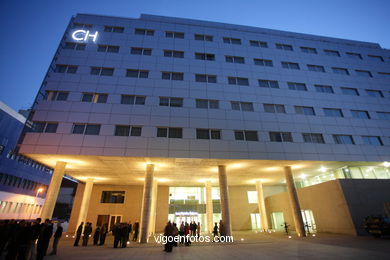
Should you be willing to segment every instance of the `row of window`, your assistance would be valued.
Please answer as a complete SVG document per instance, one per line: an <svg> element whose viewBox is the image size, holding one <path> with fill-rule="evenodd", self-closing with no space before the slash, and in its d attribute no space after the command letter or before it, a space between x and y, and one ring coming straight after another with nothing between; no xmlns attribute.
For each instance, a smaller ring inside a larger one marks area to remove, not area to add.
<svg viewBox="0 0 390 260"><path fill-rule="evenodd" d="M185 32L165 31L165 38L185 39ZM154 36L155 31L154 29L136 28L134 30L134 34L139 35ZM194 40L210 42L214 42L214 36L205 34L194 34ZM269 46L268 42L256 40L249 40L249 46L255 47L268 48ZM222 37L222 42L228 44L241 45L242 41L240 38ZM123 33L125 28L116 26L104 26L104 31L106 32ZM292 44L275 43L275 48L280 50L289 51L294 51ZM312 47L300 46L299 49L304 53L314 54L318 54L317 49ZM341 57L340 52L336 50L324 49L323 52L326 55L330 56ZM350 52L346 52L345 56L354 59L362 60L363 56L359 53ZM92 24L86 24L74 23L73 26L75 28L92 28ZM368 58L374 60L384 62L383 56L377 55L367 55Z"/></svg>
<svg viewBox="0 0 390 260"><path fill-rule="evenodd" d="M82 93L81 102L106 103L108 98L108 94L102 93ZM121 94L121 104L136 105L145 105L146 96L134 95L127 95ZM179 97L159 97L159 106L183 107L184 99ZM219 100L201 99L196 99L196 108L219 109ZM252 102L230 101L231 107L232 110L251 111L255 111L254 106ZM264 112L275 113L286 113L285 104L269 104L263 103ZM345 117L341 108L322 108L324 112L325 116L334 117ZM314 107L308 106L294 106L295 111L297 114L312 115L316 115ZM69 96L67 92L48 91L47 98L48 100L67 100L62 98ZM38 132L56 132L56 126L51 124L36 124L34 129ZM369 112L364 110L350 110L353 118L371 119ZM378 118L388 120L390 119L390 112L377 112ZM50 99L48 98L58 97L55 99ZM61 97L61 99L57 98Z"/></svg>
<svg viewBox="0 0 390 260"><path fill-rule="evenodd" d="M52 173L52 169L49 168L44 165L37 162L25 156L15 152L11 150L12 151L9 151L6 157L9 159L18 161L18 162L39 170L42 171L49 173Z"/></svg>
<svg viewBox="0 0 390 260"><path fill-rule="evenodd" d="M184 73L180 72L171 72L161 71L161 79L165 80L169 80L184 81ZM126 77L137 78L149 78L149 70L126 69ZM108 76L112 76L114 72L114 68L95 67L91 67L90 74L93 75ZM249 78L239 77L235 77L227 76L227 84L233 85L250 86ZM217 75L201 74L195 74L195 82L212 83L217 83ZM279 88L279 83L275 80L258 79L258 87L275 88ZM288 88L291 90L296 90L307 91L306 83L287 82ZM328 93L334 93L332 86L315 84L315 88L317 92ZM359 91L355 88L341 87L343 94L360 96ZM384 97L383 92L379 90L373 90L365 89L366 93L370 96L375 97ZM62 68L74 67L78 67L74 65L65 65L57 64L55 72L63 73L67 72L67 69ZM75 73L75 71L70 73Z"/></svg>
<svg viewBox="0 0 390 260"><path fill-rule="evenodd" d="M136 55L145 55L149 56L152 55L152 49L146 48L131 47L130 53ZM55 72L70 73L75 73L77 70L77 66L73 65L69 65L68 67L64 65L57 65ZM168 50L163 50L164 57L184 58L184 51ZM102 45L98 45L98 52L106 52L119 53L119 46ZM245 64L245 57L225 55L225 62L230 63ZM273 60L265 59L253 58L253 64L261 66L273 67L274 65ZM215 61L215 54L207 53L199 53L195 52L195 59L200 60ZM299 64L295 62L283 61L282 60L281 65L282 68L289 69L300 70L301 68ZM321 65L307 64L308 71L321 72L326 72L325 67ZM337 74L350 75L349 69L344 68L332 67L332 71ZM355 72L358 76L367 77L374 77L370 71L362 70L355 70ZM71 45L71 49L75 49L80 44L72 43L65 43ZM378 72L379 75L389 76L390 73L384 72Z"/></svg>
<svg viewBox="0 0 390 260"><path fill-rule="evenodd" d="M0 184L4 185L18 188L28 190L36 190L39 188L44 188L44 190L47 190L47 185L46 185L36 182L26 179L11 175L4 173L0 173Z"/></svg>
<svg viewBox="0 0 390 260"><path fill-rule="evenodd" d="M99 135L101 126L100 124L95 124L73 123L72 134L95 135ZM116 125L114 133L115 136L141 136L142 130L142 126ZM156 137L175 138L183 138L183 128L171 127L157 127ZM196 139L222 139L221 130L219 129L196 129ZM242 130L234 130L235 140L255 141L259 141L258 135L258 131ZM270 142L293 142L292 133L290 132L269 132ZM302 133L303 141L309 143L325 143L323 135L318 133ZM352 135L332 135L336 144L355 144ZM362 136L364 144L377 145L383 145L380 136ZM36 122L41 124L44 122ZM59 124L57 123L49 123L52 124Z"/></svg>

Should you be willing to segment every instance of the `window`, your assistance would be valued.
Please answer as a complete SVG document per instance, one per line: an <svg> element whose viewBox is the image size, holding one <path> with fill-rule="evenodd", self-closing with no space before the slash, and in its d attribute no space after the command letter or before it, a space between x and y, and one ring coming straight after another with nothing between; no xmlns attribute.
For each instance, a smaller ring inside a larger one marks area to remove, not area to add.
<svg viewBox="0 0 390 260"><path fill-rule="evenodd" d="M107 103L108 94L96 93L84 93L83 92L81 101L84 102L102 103Z"/></svg>
<svg viewBox="0 0 390 260"><path fill-rule="evenodd" d="M184 58L184 52L182 51L168 50L164 50L164 57L169 57L180 58Z"/></svg>
<svg viewBox="0 0 390 260"><path fill-rule="evenodd" d="M34 122L33 128L34 132L45 133L56 133L56 131L58 127L58 123L56 122Z"/></svg>
<svg viewBox="0 0 390 260"><path fill-rule="evenodd" d="M323 108L323 109L325 116L332 117L344 117L341 109L333 108Z"/></svg>
<svg viewBox="0 0 390 260"><path fill-rule="evenodd" d="M305 84L303 83L287 82L288 88L291 90L306 91L307 91L307 88Z"/></svg>
<svg viewBox="0 0 390 260"><path fill-rule="evenodd" d="M281 104L263 104L264 110L265 112L272 113L286 113L285 108L285 106Z"/></svg>
<svg viewBox="0 0 390 260"><path fill-rule="evenodd" d="M384 62L384 60L382 56L370 55L368 55L368 57L374 60L375 60L379 61Z"/></svg>
<svg viewBox="0 0 390 260"><path fill-rule="evenodd" d="M332 71L336 74L347 75L349 75L349 71L347 69L343 68L332 67Z"/></svg>
<svg viewBox="0 0 390 260"><path fill-rule="evenodd" d="M214 61L215 59L215 54L203 53L195 53L195 59L199 60L203 60Z"/></svg>
<svg viewBox="0 0 390 260"><path fill-rule="evenodd" d="M388 120L390 120L390 112L376 112L378 116L379 119Z"/></svg>
<svg viewBox="0 0 390 260"><path fill-rule="evenodd" d="M98 45L97 50L99 52L103 52L118 53L119 51L120 46L119 48L119 46L105 45Z"/></svg>
<svg viewBox="0 0 390 260"><path fill-rule="evenodd" d="M271 88L279 88L279 86L278 81L272 80L267 80L259 79L258 82L260 87Z"/></svg>
<svg viewBox="0 0 390 260"><path fill-rule="evenodd" d="M211 129L196 129L196 138L199 139L221 139L221 130Z"/></svg>
<svg viewBox="0 0 390 260"><path fill-rule="evenodd" d="M122 204L124 203L125 195L125 191L102 191L102 194L100 203L111 203Z"/></svg>
<svg viewBox="0 0 390 260"><path fill-rule="evenodd" d="M49 101L66 101L68 97L69 93L70 92L56 91L46 91L46 95L45 99Z"/></svg>
<svg viewBox="0 0 390 260"><path fill-rule="evenodd" d="M256 65L263 66L273 67L273 63L272 60L258 59L255 58L254 60L254 64Z"/></svg>
<svg viewBox="0 0 390 260"><path fill-rule="evenodd" d="M249 86L249 82L248 78L234 77L228 77L228 84L233 85L240 85Z"/></svg>
<svg viewBox="0 0 390 260"><path fill-rule="evenodd" d="M251 40L249 41L250 45L251 46L255 47L268 48L268 46L267 42L261 41Z"/></svg>
<svg viewBox="0 0 390 260"><path fill-rule="evenodd" d="M235 63L244 64L245 62L245 61L244 57L234 56L225 56L225 61L229 63Z"/></svg>
<svg viewBox="0 0 390 260"><path fill-rule="evenodd" d="M360 70L355 70L355 71L358 76L365 77L372 77L372 75L370 71Z"/></svg>
<svg viewBox="0 0 390 260"><path fill-rule="evenodd" d="M165 32L166 38L173 38L184 39L184 33L182 32L177 32L167 31Z"/></svg>
<svg viewBox="0 0 390 260"><path fill-rule="evenodd" d="M314 85L317 92L324 93L334 93L332 86L322 85Z"/></svg>
<svg viewBox="0 0 390 260"><path fill-rule="evenodd" d="M115 136L141 136L142 127L137 126L121 125L116 125L115 128Z"/></svg>
<svg viewBox="0 0 390 260"><path fill-rule="evenodd" d="M215 75L199 74L195 74L195 81L198 82L199 82L216 83L217 81L217 76Z"/></svg>
<svg viewBox="0 0 390 260"><path fill-rule="evenodd" d="M183 98L169 97L160 97L160 100L159 105L162 106L178 107L182 107L183 105Z"/></svg>
<svg viewBox="0 0 390 260"><path fill-rule="evenodd" d="M333 135L333 138L336 144L355 144L355 143L351 135Z"/></svg>
<svg viewBox="0 0 390 260"><path fill-rule="evenodd" d="M271 142L293 142L292 136L291 132L269 132L269 134Z"/></svg>
<svg viewBox="0 0 390 260"><path fill-rule="evenodd" d="M63 48L65 49L74 50L85 50L86 46L87 45L83 43L67 42L66 42Z"/></svg>
<svg viewBox="0 0 390 260"><path fill-rule="evenodd" d="M112 76L114 72L114 68L95 67L91 67L90 75L91 73L91 75L108 76Z"/></svg>
<svg viewBox="0 0 390 260"><path fill-rule="evenodd" d="M293 49L292 45L284 44L276 43L275 45L277 49L289 51L293 51Z"/></svg>
<svg viewBox="0 0 390 260"><path fill-rule="evenodd" d="M72 133L75 134L96 135L99 135L101 125L99 124L90 124L74 123L73 126Z"/></svg>
<svg viewBox="0 0 390 260"><path fill-rule="evenodd" d="M172 128L160 127L158 128L157 129L157 137L177 138L182 138L182 128Z"/></svg>
<svg viewBox="0 0 390 260"><path fill-rule="evenodd" d="M322 134L316 133L302 133L302 136L304 140L304 142L309 143L317 143L324 144L325 142Z"/></svg>
<svg viewBox="0 0 390 260"><path fill-rule="evenodd" d="M371 145L382 146L383 144L380 137L378 136L362 136L362 137L364 144Z"/></svg>
<svg viewBox="0 0 390 260"><path fill-rule="evenodd" d="M355 59L362 59L362 58L361 54L357 53L347 52L346 51L347 57Z"/></svg>
<svg viewBox="0 0 390 260"><path fill-rule="evenodd" d="M289 69L300 70L299 64L298 63L288 62L281 62L282 66L282 68L283 68Z"/></svg>
<svg viewBox="0 0 390 260"><path fill-rule="evenodd" d="M231 101L231 106L232 110L250 111L254 111L253 104L252 102L243 102L235 101Z"/></svg>
<svg viewBox="0 0 390 260"><path fill-rule="evenodd" d="M232 44L241 45L241 39L235 38L223 37L223 42L228 44Z"/></svg>
<svg viewBox="0 0 390 260"><path fill-rule="evenodd" d="M324 53L329 56L333 56L340 57L340 53L338 51L334 50L324 50Z"/></svg>
<svg viewBox="0 0 390 260"><path fill-rule="evenodd" d="M310 65L308 64L307 66L309 71L321 72L325 72L325 68L323 66L317 65Z"/></svg>
<svg viewBox="0 0 390 260"><path fill-rule="evenodd" d="M79 23L75 22L74 24L73 22L72 28L81 28L90 29L92 28L92 24L87 24Z"/></svg>
<svg viewBox="0 0 390 260"><path fill-rule="evenodd" d="M140 105L145 105L145 101L146 97L145 96L127 95L123 95L122 93L121 98L121 104Z"/></svg>
<svg viewBox="0 0 390 260"><path fill-rule="evenodd" d="M142 55L151 56L152 52L152 49L150 48L143 48L135 47L131 47L131 49L130 53L134 55Z"/></svg>
<svg viewBox="0 0 390 260"><path fill-rule="evenodd" d="M137 35L142 35L153 36L154 34L154 30L150 29L144 29L136 28L134 33Z"/></svg>
<svg viewBox="0 0 390 260"><path fill-rule="evenodd" d="M68 65L56 64L56 66L54 72L59 73L68 73L73 74L77 72L78 66L74 65Z"/></svg>
<svg viewBox="0 0 390 260"><path fill-rule="evenodd" d="M184 73L178 72L162 72L162 79L165 80L180 80L180 81L184 80Z"/></svg>
<svg viewBox="0 0 390 260"><path fill-rule="evenodd" d="M258 196L257 191L249 191L247 192L248 202L250 204L257 204L258 202Z"/></svg>
<svg viewBox="0 0 390 260"><path fill-rule="evenodd" d="M305 106L295 106L294 109L295 107L295 111L297 114L310 115L315 115L315 111L313 107Z"/></svg>
<svg viewBox="0 0 390 260"><path fill-rule="evenodd" d="M212 42L213 40L213 36L209 35L199 34L194 34L194 38L195 40L204 41L208 41Z"/></svg>
<svg viewBox="0 0 390 260"><path fill-rule="evenodd" d="M124 31L124 27L110 26L104 26L104 32L110 32L119 33L123 33Z"/></svg>
<svg viewBox="0 0 390 260"><path fill-rule="evenodd" d="M370 119L370 117L368 111L360 110L351 110L351 113L354 118L369 119Z"/></svg>
<svg viewBox="0 0 390 260"><path fill-rule="evenodd" d="M368 96L375 97L379 97L383 98L384 96L382 92L383 91L377 90L370 90L366 89L366 94L367 92Z"/></svg>
<svg viewBox="0 0 390 260"><path fill-rule="evenodd" d="M127 69L126 72L126 77L141 78L148 78L149 72L148 70L139 70L131 69Z"/></svg>
<svg viewBox="0 0 390 260"><path fill-rule="evenodd" d="M219 107L219 101L217 100L200 99L199 99L196 99L196 108L203 108L208 109L206 108L213 109L218 109Z"/></svg>
<svg viewBox="0 0 390 260"><path fill-rule="evenodd" d="M357 89L355 88L341 87L342 93L346 95L360 96L359 95L359 93Z"/></svg>
<svg viewBox="0 0 390 260"><path fill-rule="evenodd" d="M316 54L317 54L317 50L315 48L307 47L300 47L301 51L305 53Z"/></svg>
<svg viewBox="0 0 390 260"><path fill-rule="evenodd" d="M234 130L235 140L253 141L258 141L258 136L257 131L252 131L238 130Z"/></svg>

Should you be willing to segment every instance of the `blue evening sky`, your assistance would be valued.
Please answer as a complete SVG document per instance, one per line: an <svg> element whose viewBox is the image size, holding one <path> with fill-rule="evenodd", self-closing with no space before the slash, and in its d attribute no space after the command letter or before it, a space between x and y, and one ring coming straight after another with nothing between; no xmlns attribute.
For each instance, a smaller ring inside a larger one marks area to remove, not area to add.
<svg viewBox="0 0 390 260"><path fill-rule="evenodd" d="M77 13L88 13L138 18L141 13L197 19L245 25L349 39L379 43L383 48L390 48L390 0L285 0L149 0L36 0L0 0L0 100L7 104L16 110L30 108L60 40L71 16Z"/></svg>

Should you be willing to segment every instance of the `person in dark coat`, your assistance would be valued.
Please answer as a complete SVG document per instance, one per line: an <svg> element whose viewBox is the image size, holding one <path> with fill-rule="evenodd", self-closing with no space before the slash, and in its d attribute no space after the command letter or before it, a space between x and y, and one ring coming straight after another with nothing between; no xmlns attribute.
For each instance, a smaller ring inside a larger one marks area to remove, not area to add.
<svg viewBox="0 0 390 260"><path fill-rule="evenodd" d="M19 224L20 228L17 240L18 248L18 255L17 259L20 260L27 260L27 258L29 254L30 248L30 242L32 237L32 233L31 222L26 222L23 220L19 222Z"/></svg>
<svg viewBox="0 0 390 260"><path fill-rule="evenodd" d="M119 223L117 223L113 226L112 231L112 233L114 237L114 248L117 248L119 243L121 239L121 231Z"/></svg>
<svg viewBox="0 0 390 260"><path fill-rule="evenodd" d="M46 219L39 235L37 245L37 256L36 260L42 260L46 254L47 250L49 246L50 239L53 233L53 227L51 221L48 219Z"/></svg>
<svg viewBox="0 0 390 260"><path fill-rule="evenodd" d="M36 257L36 243L40 233L41 229L43 225L41 218L37 218L31 228L32 230L32 236L30 242L30 260L34 260Z"/></svg>
<svg viewBox="0 0 390 260"><path fill-rule="evenodd" d="M121 247L124 248L127 246L127 242L129 237L129 228L127 223L123 223L121 226L121 231L120 229L121 235Z"/></svg>
<svg viewBox="0 0 390 260"><path fill-rule="evenodd" d="M134 228L133 228L134 230L133 241L137 241L138 237L139 229L139 223L138 221L134 223Z"/></svg>
<svg viewBox="0 0 390 260"><path fill-rule="evenodd" d="M5 220L0 222L0 256L1 258L2 253L6 247L7 246L10 230L10 222L9 220Z"/></svg>
<svg viewBox="0 0 390 260"><path fill-rule="evenodd" d="M186 246L190 246L191 242L189 238L190 232L191 232L190 227L190 226L187 221L185 224L184 230L185 240L186 241L185 244Z"/></svg>
<svg viewBox="0 0 390 260"><path fill-rule="evenodd" d="M18 251L18 238L20 230L20 226L19 225L15 220L11 220L9 224L9 231L7 240L6 250L7 248L6 260L12 260L16 259Z"/></svg>
<svg viewBox="0 0 390 260"><path fill-rule="evenodd" d="M172 252L173 244L173 242L169 242L168 240L172 239L173 235L173 230L174 232L173 226L170 221L169 221L165 227L164 231L164 235L167 239L167 241L165 245L164 246L164 251L167 252Z"/></svg>
<svg viewBox="0 0 390 260"><path fill-rule="evenodd" d="M81 223L78 227L77 231L76 232L76 238L74 244L75 247L79 245L79 242L82 234L83 228L83 224L84 224L82 221Z"/></svg>
<svg viewBox="0 0 390 260"><path fill-rule="evenodd" d="M98 245L100 234L101 230L100 226L97 226L94 233L93 241L93 245Z"/></svg>
<svg viewBox="0 0 390 260"><path fill-rule="evenodd" d="M103 224L103 225L100 232L100 239L99 246L104 245L108 229L108 224Z"/></svg>
<svg viewBox="0 0 390 260"><path fill-rule="evenodd" d="M213 242L216 242L214 241L216 236L218 236L218 225L216 221L213 229Z"/></svg>
<svg viewBox="0 0 390 260"><path fill-rule="evenodd" d="M88 222L87 221L85 228L84 227L83 237L83 241L82 246L86 246L88 245L88 241L91 233L92 233L92 223Z"/></svg>
<svg viewBox="0 0 390 260"><path fill-rule="evenodd" d="M63 227L62 227L60 222L57 223L57 228L55 233L54 234L53 247L52 251L50 255L56 255L59 241L62 235L63 231Z"/></svg>

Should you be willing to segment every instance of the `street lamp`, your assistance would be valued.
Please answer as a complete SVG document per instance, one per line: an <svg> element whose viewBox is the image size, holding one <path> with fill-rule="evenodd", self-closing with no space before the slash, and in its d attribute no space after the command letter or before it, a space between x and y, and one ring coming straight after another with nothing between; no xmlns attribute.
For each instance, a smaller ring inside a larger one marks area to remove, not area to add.
<svg viewBox="0 0 390 260"><path fill-rule="evenodd" d="M37 189L37 190L35 198L35 202L37 198L39 194L39 193L43 192L44 189L42 188L41 188ZM31 209L29 217L30 220L31 218L33 209Z"/></svg>

